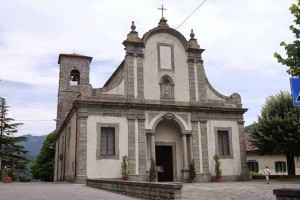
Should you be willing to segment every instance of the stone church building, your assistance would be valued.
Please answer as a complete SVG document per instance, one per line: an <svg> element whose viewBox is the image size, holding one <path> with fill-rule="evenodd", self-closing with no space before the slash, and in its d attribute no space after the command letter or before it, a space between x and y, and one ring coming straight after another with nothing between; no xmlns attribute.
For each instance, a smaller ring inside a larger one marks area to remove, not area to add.
<svg viewBox="0 0 300 200"><path fill-rule="evenodd" d="M242 107L240 95L235 93L230 96L225 96L216 91L209 82L205 73L202 56L204 49L201 49L192 30L188 41L179 31L169 27L165 18L161 18L157 27L148 31L140 38L133 21L131 30L123 44L125 48L125 54L124 59L102 88L93 88L89 82L89 74L92 57L76 54L60 54L58 60L60 67L57 114L57 128L54 181L69 181L83 184L87 178L121 178L121 163L123 155L128 155L130 175L130 180L147 181L151 157L155 160L158 172L158 181L165 182L181 182L189 180L189 165L194 159L197 175L197 181L202 182L212 181L215 175L213 155L217 154L221 159L221 165L224 181L245 180L249 178L246 162L243 114L248 110Z"/></svg>

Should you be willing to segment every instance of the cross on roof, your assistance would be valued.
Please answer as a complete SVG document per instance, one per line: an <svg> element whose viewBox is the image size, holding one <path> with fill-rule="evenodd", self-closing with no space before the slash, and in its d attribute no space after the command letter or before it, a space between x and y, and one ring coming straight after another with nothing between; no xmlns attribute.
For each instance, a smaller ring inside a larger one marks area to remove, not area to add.
<svg viewBox="0 0 300 200"><path fill-rule="evenodd" d="M163 13L164 9L165 10L167 9L163 7L163 6L162 4L161 8L157 8L162 11L162 18L164 18Z"/></svg>

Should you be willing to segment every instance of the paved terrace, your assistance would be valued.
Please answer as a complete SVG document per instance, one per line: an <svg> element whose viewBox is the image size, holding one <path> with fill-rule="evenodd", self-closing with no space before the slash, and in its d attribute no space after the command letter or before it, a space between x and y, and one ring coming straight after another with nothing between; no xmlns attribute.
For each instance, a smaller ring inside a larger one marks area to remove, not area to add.
<svg viewBox="0 0 300 200"><path fill-rule="evenodd" d="M1 184L0 182L0 200L4 199L19 200L92 200L111 199L118 200L137 199L134 198L98 189L90 188L84 185L80 185L65 183L23 183ZM235 200L275 200L276 198L273 194L273 189L280 188L300 188L300 181L272 181L268 186L264 181L258 180L260 181L242 182L207 183L188 184L184 184L182 196L184 200L213 200L217 199L228 200L226 199Z"/></svg>

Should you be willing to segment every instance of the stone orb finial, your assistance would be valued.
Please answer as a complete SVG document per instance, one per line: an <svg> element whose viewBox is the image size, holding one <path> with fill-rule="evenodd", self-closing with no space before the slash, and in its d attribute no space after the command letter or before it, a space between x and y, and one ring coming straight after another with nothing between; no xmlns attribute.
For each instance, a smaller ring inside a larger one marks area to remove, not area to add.
<svg viewBox="0 0 300 200"><path fill-rule="evenodd" d="M132 31L135 31L136 27L134 23L134 21L132 21L132 23L131 27Z"/></svg>
<svg viewBox="0 0 300 200"><path fill-rule="evenodd" d="M191 29L190 37L193 39L194 39L195 35L193 31L193 29Z"/></svg>

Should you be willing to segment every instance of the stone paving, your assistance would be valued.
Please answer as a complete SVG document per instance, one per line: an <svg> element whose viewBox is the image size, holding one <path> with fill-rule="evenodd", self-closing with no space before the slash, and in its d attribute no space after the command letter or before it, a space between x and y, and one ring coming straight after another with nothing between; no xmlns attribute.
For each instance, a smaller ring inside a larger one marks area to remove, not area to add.
<svg viewBox="0 0 300 200"><path fill-rule="evenodd" d="M276 196L273 193L273 189L284 188L300 188L300 181L281 181L271 180L269 185L263 180L257 180L259 181L241 182L234 182L212 183L184 184L182 195L182 200L213 200L217 199L228 200L275 200Z"/></svg>
<svg viewBox="0 0 300 200"><path fill-rule="evenodd" d="M123 195L110 192L103 190L87 187L86 185L65 183L19 183L1 184L0 182L0 200L103 200L124 200L135 199L137 198L128 197Z"/></svg>
<svg viewBox="0 0 300 200"><path fill-rule="evenodd" d="M84 185L65 183L21 183L1 184L0 182L0 200L4 200L8 199L15 200L89 200L103 200L101 199L110 200L110 199L117 200L122 200L137 199L135 198L98 189L88 187ZM206 183L184 184L182 196L182 200L213 200L217 199L228 200L274 200L277 198L273 194L273 189L282 188L300 188L300 181L272 181L268 186L264 181L241 182Z"/></svg>

